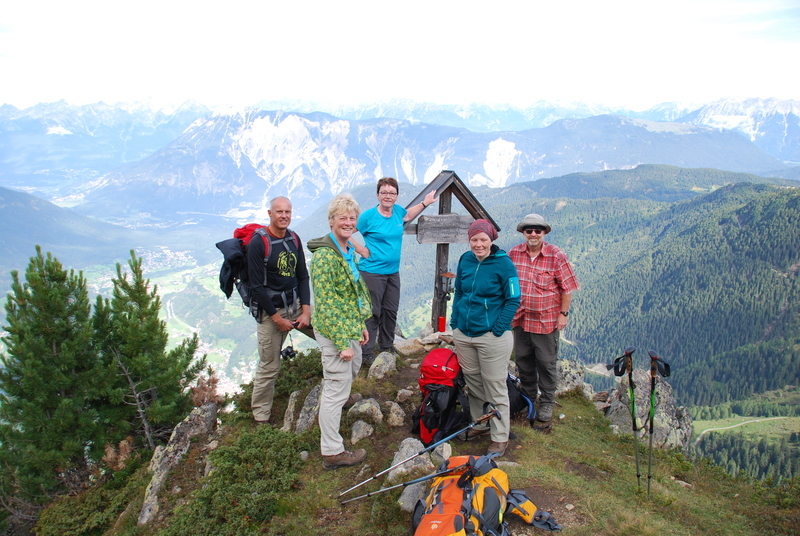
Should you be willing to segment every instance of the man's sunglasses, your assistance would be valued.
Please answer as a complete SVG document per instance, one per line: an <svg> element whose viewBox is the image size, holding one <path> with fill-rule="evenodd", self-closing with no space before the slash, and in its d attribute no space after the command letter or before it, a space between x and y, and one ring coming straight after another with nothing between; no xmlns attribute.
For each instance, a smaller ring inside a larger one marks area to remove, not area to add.
<svg viewBox="0 0 800 536"><path fill-rule="evenodd" d="M542 227L534 227L532 228L527 228L523 230L524 233L528 235L535 233L538 234L536 235L545 233L546 229Z"/></svg>

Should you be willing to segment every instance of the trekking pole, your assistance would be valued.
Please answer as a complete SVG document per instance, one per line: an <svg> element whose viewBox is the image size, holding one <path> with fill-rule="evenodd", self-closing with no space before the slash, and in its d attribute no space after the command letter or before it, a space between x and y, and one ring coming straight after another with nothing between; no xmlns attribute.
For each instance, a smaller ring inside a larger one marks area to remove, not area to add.
<svg viewBox="0 0 800 536"><path fill-rule="evenodd" d="M647 489L648 498L650 495L652 472L652 459L653 439L654 421L656 401L656 391L655 393L656 378L659 374L663 377L668 377L670 374L670 365L656 354L653 350L648 352L651 359L650 366L650 405L648 417L649 423L649 443L648 462Z"/></svg>
<svg viewBox="0 0 800 536"><path fill-rule="evenodd" d="M373 480L377 479L381 476L421 455L434 449L439 445L444 443L455 437L494 417L500 417L499 411L495 408L491 408L488 412L465 427L432 444L415 454L401 461L363 481L340 493L338 498L352 491Z"/></svg>
<svg viewBox="0 0 800 536"><path fill-rule="evenodd" d="M358 500L376 495L385 492L401 487L405 487L413 484L422 482L463 469L469 466L469 462L464 464L429 475L412 480L404 483L400 483L395 485L373 491L363 495L340 501L342 505Z"/></svg>
<svg viewBox="0 0 800 536"><path fill-rule="evenodd" d="M633 378L633 360L632 355L635 350L634 346L625 349L623 356L618 357L611 365L606 365L608 369L613 368L616 376L621 376L627 372L629 383L628 389L629 403L629 407L632 423L632 430L634 439L636 467L637 485L638 489L641 489L641 475L639 451L639 447L637 433L638 429L636 425L635 385Z"/></svg>

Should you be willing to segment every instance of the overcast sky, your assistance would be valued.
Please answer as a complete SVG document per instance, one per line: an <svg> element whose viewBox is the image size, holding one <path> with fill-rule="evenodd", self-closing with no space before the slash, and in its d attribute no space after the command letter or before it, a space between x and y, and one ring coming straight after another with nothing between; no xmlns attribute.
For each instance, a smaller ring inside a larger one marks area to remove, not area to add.
<svg viewBox="0 0 800 536"><path fill-rule="evenodd" d="M291 99L346 105L400 98L439 103L490 103L524 106L538 101L581 102L640 109L662 102L702 103L720 98L763 97L800 98L800 0L592 0L372 1L104 0L6 0L0 7L0 102L22 107L63 99L73 103L139 101L168 106L191 100L210 105L246 105L266 100Z"/></svg>

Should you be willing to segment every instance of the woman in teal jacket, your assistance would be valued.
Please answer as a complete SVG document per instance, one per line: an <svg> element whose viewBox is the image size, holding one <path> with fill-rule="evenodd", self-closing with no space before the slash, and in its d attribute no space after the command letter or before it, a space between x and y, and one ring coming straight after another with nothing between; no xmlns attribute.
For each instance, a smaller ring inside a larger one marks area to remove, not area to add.
<svg viewBox="0 0 800 536"><path fill-rule="evenodd" d="M486 453L495 453L502 456L507 448L510 429L510 415L508 393L506 382L509 361L513 345L511 322L520 304L520 288L516 268L505 252L492 243L497 237L497 232L493 224L483 218L471 223L468 232L470 250L462 255L459 260L455 283L451 323L455 347L469 392L470 410L473 420L481 415L487 402L491 404L498 410L500 418L491 419L489 428L474 427L470 432L470 438L491 432L491 441Z"/></svg>

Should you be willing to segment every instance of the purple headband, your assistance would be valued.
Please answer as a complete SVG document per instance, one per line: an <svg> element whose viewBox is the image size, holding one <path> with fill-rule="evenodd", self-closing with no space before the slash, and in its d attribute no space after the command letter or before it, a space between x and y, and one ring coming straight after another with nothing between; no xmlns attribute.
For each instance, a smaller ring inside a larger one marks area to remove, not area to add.
<svg viewBox="0 0 800 536"><path fill-rule="evenodd" d="M487 234L491 241L497 240L498 234L494 226L488 220L484 219L477 219L470 224L468 231L468 236L470 239L475 235L482 232Z"/></svg>

